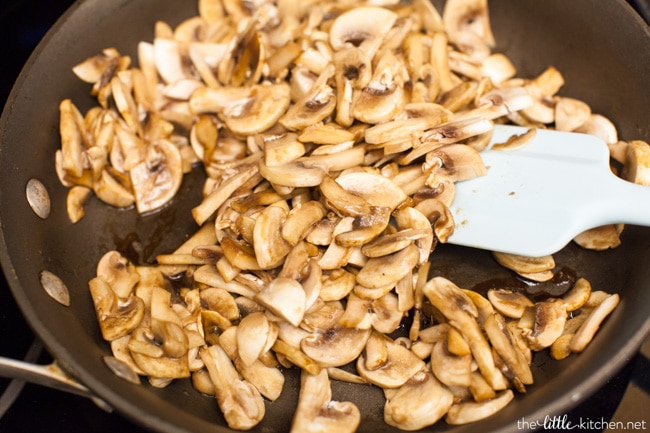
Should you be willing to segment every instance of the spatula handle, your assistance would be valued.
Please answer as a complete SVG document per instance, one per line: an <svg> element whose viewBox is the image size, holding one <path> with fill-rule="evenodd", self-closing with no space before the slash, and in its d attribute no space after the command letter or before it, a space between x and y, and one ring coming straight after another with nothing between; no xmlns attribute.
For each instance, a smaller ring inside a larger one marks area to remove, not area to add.
<svg viewBox="0 0 650 433"><path fill-rule="evenodd" d="M608 202L607 207L603 212L604 223L624 223L645 226L650 226L650 186L640 185L627 181L612 175L611 186L608 193L613 195L603 202Z"/></svg>

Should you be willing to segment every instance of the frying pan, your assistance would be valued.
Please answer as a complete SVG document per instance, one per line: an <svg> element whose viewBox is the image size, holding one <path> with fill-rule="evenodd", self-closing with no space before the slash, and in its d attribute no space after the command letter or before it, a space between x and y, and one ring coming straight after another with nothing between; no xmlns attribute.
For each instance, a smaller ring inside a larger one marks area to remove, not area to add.
<svg viewBox="0 0 650 433"><path fill-rule="evenodd" d="M181 191L171 205L154 214L140 217L135 211L110 208L91 198L86 207L86 217L73 226L68 220L65 208L66 189L59 183L54 170L54 154L58 146L58 102L69 96L83 112L95 104L87 87L72 74L70 67L110 46L135 59L136 42L151 39L155 20L162 20L174 25L197 12L195 0L87 0L77 2L63 15L34 52L17 81L5 107L0 125L0 260L11 290L27 321L62 367L117 411L148 429L161 432L229 432L214 400L197 394L188 381L176 381L165 389L134 385L114 376L101 359L110 353L109 345L101 339L87 285L102 254L115 248L137 263L152 263L156 254L171 251L196 228L188 210L199 202L203 173L197 169L185 178ZM615 120L621 138L650 140L650 31L636 13L623 0L571 0L499 0L489 6L498 49L512 58L521 76L535 76L552 64L567 78L561 93L587 101L595 111ZM555 256L557 263L590 280L597 289L620 293L622 301L584 353L554 362L541 352L534 360L535 384L500 413L479 423L453 428L441 422L425 431L484 432L522 431L517 421L530 423L565 412L590 395L632 357L650 328L650 230L628 225L622 235L622 247L604 252L585 251L572 244ZM495 264L488 252L443 245L432 256L432 269L469 289L489 280L510 278L510 274ZM333 382L334 399L355 401L363 414L359 432L395 432L383 422L381 390ZM290 370L282 397L267 408L267 416L254 432L288 432L299 389L299 376ZM42 220L28 206L24 191L29 179L38 179L47 187L52 205L50 216ZM40 286L39 275L44 269L60 277L70 290L70 307L55 303Z"/></svg>

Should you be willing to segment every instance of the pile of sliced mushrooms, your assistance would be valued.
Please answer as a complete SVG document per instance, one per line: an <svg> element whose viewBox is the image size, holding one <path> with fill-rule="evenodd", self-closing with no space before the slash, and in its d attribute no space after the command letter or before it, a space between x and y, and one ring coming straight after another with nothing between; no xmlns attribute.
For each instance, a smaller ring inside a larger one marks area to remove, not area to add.
<svg viewBox="0 0 650 433"><path fill-rule="evenodd" d="M551 66L535 78L517 78L514 66L503 54L495 53L486 0L448 0L440 13L426 0L198 0L198 15L174 27L158 21L153 42L139 42L137 64L111 47L73 68L79 79L91 84L99 105L82 114L69 99L60 104L61 149L56 153L56 167L63 185L69 186L68 211L73 223L83 217L83 204L90 194L117 208L133 206L143 214L170 204L186 173L201 164L207 174L202 201L191 212L200 229L174 251L157 257L158 265L131 264L118 250L105 253L89 285L103 337L112 345L111 367L136 383L144 375L153 386L164 387L174 379L189 378L199 392L214 396L230 428L250 430L264 418L266 401L275 401L283 391L284 369L301 368L301 389L292 423L292 432L355 432L360 422L360 411L354 403L332 401L331 380L382 387L385 395L384 422L402 430L418 430L443 419L453 425L473 422L494 414L534 383L531 367L533 352L548 350L555 360L583 351L607 316L616 306L620 297L595 289L582 277L562 296L535 301L521 292L496 288L482 294L461 288L442 276L430 278L429 255L453 233L454 184L487 173L479 153L489 142L495 122L594 134L606 141L625 179L650 185L650 145L641 141L620 142L613 123L581 101L557 94L564 82L561 72ZM494 253L494 259L527 281L552 280L557 267L552 256L534 258ZM574 240L585 249L616 248L622 226L612 225L585 232Z"/></svg>

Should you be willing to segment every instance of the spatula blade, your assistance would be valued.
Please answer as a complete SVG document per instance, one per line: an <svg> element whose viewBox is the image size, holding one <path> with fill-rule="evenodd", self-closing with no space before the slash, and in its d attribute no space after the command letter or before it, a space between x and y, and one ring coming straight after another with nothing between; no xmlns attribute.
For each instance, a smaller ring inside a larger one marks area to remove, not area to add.
<svg viewBox="0 0 650 433"><path fill-rule="evenodd" d="M511 135L525 133L529 128L504 125L496 125L490 145L481 154L487 169L487 175L473 179L456 183L456 197L451 209L456 225L455 230L448 243L534 257L551 254L561 249L576 235L585 230L599 225L597 211L593 205L601 201L604 193L602 189L614 177L609 168L609 151L606 144L596 137L584 134L566 133L549 130L538 130L532 142L518 150L492 150L493 144L505 142Z"/></svg>

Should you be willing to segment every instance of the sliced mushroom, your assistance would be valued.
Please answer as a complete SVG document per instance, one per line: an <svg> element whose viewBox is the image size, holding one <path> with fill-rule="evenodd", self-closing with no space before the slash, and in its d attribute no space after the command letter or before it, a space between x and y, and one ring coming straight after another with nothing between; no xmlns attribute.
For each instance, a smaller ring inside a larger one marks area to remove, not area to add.
<svg viewBox="0 0 650 433"><path fill-rule="evenodd" d="M461 50L481 61L483 57L482 53L489 53L490 49L495 43L490 24L488 8L486 0L453 0L445 3L442 15L445 30L449 36L450 41L456 44Z"/></svg>
<svg viewBox="0 0 650 433"><path fill-rule="evenodd" d="M98 277L107 282L115 293L120 298L126 298L131 295L135 286L140 280L140 276L134 266L124 257L117 251L113 250L104 254L98 263L96 273Z"/></svg>
<svg viewBox="0 0 650 433"><path fill-rule="evenodd" d="M422 429L435 423L445 415L453 403L453 394L445 387L428 371L420 371L399 388L395 389L385 389L384 394L386 398L384 409L384 421L388 424L399 429L411 431Z"/></svg>
<svg viewBox="0 0 650 433"><path fill-rule="evenodd" d="M347 364L355 360L363 350L365 346L371 331L368 330L341 327L337 327L325 330L318 330L302 340L300 346L302 350L307 356L315 361L322 367L339 367Z"/></svg>
<svg viewBox="0 0 650 433"><path fill-rule="evenodd" d="M577 129L585 123L589 118L591 114L591 108L585 102L572 98L562 97L558 99L555 105L555 125L557 130L564 131L572 131Z"/></svg>
<svg viewBox="0 0 650 433"><path fill-rule="evenodd" d="M234 429L243 430L251 429L263 419L265 412L264 402L258 390L249 382L240 379L238 373L223 348L217 345L201 348L199 354L207 369L214 386L216 399L229 427Z"/></svg>
<svg viewBox="0 0 650 433"><path fill-rule="evenodd" d="M393 285L410 273L417 264L420 256L419 250L415 245L411 244L402 250L392 254L368 260L365 266L358 273L356 278L358 283L368 288L377 289Z"/></svg>
<svg viewBox="0 0 650 433"><path fill-rule="evenodd" d="M264 149L265 165L270 166L279 165L291 162L304 155L305 151L305 147L298 139L297 133L288 133L278 136L274 136L264 139Z"/></svg>
<svg viewBox="0 0 650 433"><path fill-rule="evenodd" d="M238 89L234 91L204 87L195 91L190 100L190 106L195 114L215 112L221 116L228 127L235 134L245 136L263 132L272 127L285 112L290 104L290 88L286 83L266 85L260 84Z"/></svg>
<svg viewBox="0 0 650 433"><path fill-rule="evenodd" d="M404 86L407 74L405 66L402 59L397 57L390 51L386 51L379 59L369 83L361 90L353 101L351 109L353 117L362 122L373 124L392 120L402 111L408 102Z"/></svg>
<svg viewBox="0 0 650 433"><path fill-rule="evenodd" d="M59 104L60 119L60 123L59 127L61 139L62 168L71 175L77 177L82 176L85 167L84 154L84 144L83 117L71 100L65 99Z"/></svg>
<svg viewBox="0 0 650 433"><path fill-rule="evenodd" d="M519 382L524 385L529 385L533 383L533 374L524 355L520 351L518 347L512 342L503 317L498 314L493 314L486 319L484 327L489 340L501 359Z"/></svg>
<svg viewBox="0 0 650 433"><path fill-rule="evenodd" d="M280 317L297 327L303 319L305 313L306 297L305 292L302 286L298 281L288 278L276 278L264 289L255 295L254 299L261 304Z"/></svg>
<svg viewBox="0 0 650 433"><path fill-rule="evenodd" d="M133 187L136 206L138 212L145 213L155 210L166 204L175 196L181 185L183 176L182 159L178 148L168 140L160 140L152 145L149 149L146 160L133 167L130 171L130 176Z"/></svg>
<svg viewBox="0 0 650 433"><path fill-rule="evenodd" d="M587 302L592 292L592 287L590 282L582 277L577 280L571 288L564 294L562 298L567 312L573 312L584 306Z"/></svg>
<svg viewBox="0 0 650 433"><path fill-rule="evenodd" d="M611 120L600 114L591 114L587 121L573 131L575 132L584 133L596 136L609 145L616 143L618 140L618 133L615 126Z"/></svg>
<svg viewBox="0 0 650 433"><path fill-rule="evenodd" d="M622 175L626 179L637 184L644 185L650 185L650 145L644 141L638 140L630 140L628 144L626 152L626 161Z"/></svg>
<svg viewBox="0 0 650 433"><path fill-rule="evenodd" d="M343 269L337 269L323 274L322 279L322 284L320 292L320 297L325 301L338 301L346 297L353 290L356 280L355 275Z"/></svg>
<svg viewBox="0 0 650 433"><path fill-rule="evenodd" d="M169 345L165 348L161 347L164 342L163 338L167 339L169 337L168 341L172 342L178 334L174 330L174 336L166 334L163 329L157 329L159 335L156 335L152 329L141 327L133 332L129 341L128 346L131 354L137 366L149 376L154 378L163 379L185 378L190 376L189 361L187 356L173 357L166 354L165 349L170 349ZM173 343L172 354L176 348Z"/></svg>
<svg viewBox="0 0 650 433"><path fill-rule="evenodd" d="M529 343L532 350L541 350L551 345L562 333L566 321L567 315L566 309L562 300L549 300L536 303L534 309L534 324L532 328L524 334Z"/></svg>
<svg viewBox="0 0 650 433"><path fill-rule="evenodd" d="M334 67L330 64L319 76L310 91L297 101L279 118L279 122L286 128L290 130L300 130L317 123L323 120L331 114L332 114L336 106L336 97L333 89L326 83L334 74Z"/></svg>
<svg viewBox="0 0 650 433"><path fill-rule="evenodd" d="M338 16L333 22L329 32L329 40L332 47L335 51L351 46L357 47L372 59L382 43L385 36L394 24L397 18L395 13L385 8L369 6L354 8Z"/></svg>
<svg viewBox="0 0 650 433"><path fill-rule="evenodd" d="M439 341L433 344L430 363L432 372L439 381L448 386L453 387L457 386L462 387L468 387L471 382L471 374L472 358L470 354L462 355L455 355L449 352L446 341Z"/></svg>
<svg viewBox="0 0 650 433"><path fill-rule="evenodd" d="M321 203L314 200L312 200L294 207L290 210L282 226L281 233L283 238L291 245L295 245L307 235L308 231L312 229L318 222L322 220L325 215L325 210Z"/></svg>
<svg viewBox="0 0 650 433"><path fill-rule="evenodd" d="M507 317L516 319L521 318L526 308L535 306L534 304L527 296L520 292L514 291L507 289L490 289L487 293L487 297L497 311Z"/></svg>
<svg viewBox="0 0 650 433"><path fill-rule="evenodd" d="M238 353L241 360L246 366L251 366L259 357L265 349L270 333L270 325L266 316L262 313L252 313L247 315L242 319L237 327L237 332L236 336Z"/></svg>
<svg viewBox="0 0 650 433"><path fill-rule="evenodd" d="M425 367L424 362L414 355L411 351L387 337L379 334L373 333L372 339L382 339L385 343L386 353L385 360L378 368L370 369L367 366L366 359L376 358L377 353L373 353L373 349L377 345L368 345L365 352L359 356L356 364L358 373L367 381L383 388L398 388L404 385L408 380Z"/></svg>
<svg viewBox="0 0 650 433"><path fill-rule="evenodd" d="M603 300L599 304L589 315L577 331L570 341L570 347L573 352L582 352L593 338L596 332L599 328L601 324L605 319L615 308L618 304L620 299L618 294L612 294L614 295L609 295Z"/></svg>
<svg viewBox="0 0 650 433"><path fill-rule="evenodd" d="M253 245L257 262L262 269L266 269L275 268L280 266L291 249L290 244L284 240L281 234L282 227L285 219L288 212L281 205L272 205L264 208L257 217L253 231Z"/></svg>
<svg viewBox="0 0 650 433"><path fill-rule="evenodd" d="M601 226L589 229L577 235L572 240L583 248L600 251L616 248L621 245L621 240L620 235L624 227L624 224L610 224Z"/></svg>
<svg viewBox="0 0 650 433"><path fill-rule="evenodd" d="M84 186L76 185L69 189L66 199L66 208L69 218L72 223L75 223L82 219L85 214L84 207L84 203L86 202L92 191L90 188Z"/></svg>
<svg viewBox="0 0 650 433"><path fill-rule="evenodd" d="M407 197L403 190L389 179L379 174L363 171L350 171L340 175L334 180L347 191L351 193L359 196L366 200L370 205L382 207L389 207L392 211L405 201Z"/></svg>
<svg viewBox="0 0 650 433"><path fill-rule="evenodd" d="M495 365L491 349L480 328L475 318L477 314L476 307L463 291L450 281L442 277L434 277L425 284L423 288L424 294L435 307L446 317L450 324L459 330L467 340L479 369L490 385L495 389L502 389L506 387L504 378Z"/></svg>
<svg viewBox="0 0 650 433"><path fill-rule="evenodd" d="M552 279L552 274L551 270L555 267L555 262L552 256L550 255L539 257L529 257L497 252L492 253L498 263L505 267L514 271L523 276L536 278L534 276L539 276L538 281L543 281L548 273Z"/></svg>
<svg viewBox="0 0 650 433"><path fill-rule="evenodd" d="M102 334L104 340L111 341L126 336L139 326L144 317L145 312L144 303L138 296L130 296L123 300L118 297L110 286L108 282L99 277L95 277L89 281L89 288Z"/></svg>
<svg viewBox="0 0 650 433"><path fill-rule="evenodd" d="M319 433L332 432L351 433L355 432L360 423L361 417L359 410L353 403L332 401L332 392L327 370L322 370L316 375L303 371L301 375L301 384L297 408L292 420L291 433Z"/></svg>
<svg viewBox="0 0 650 433"><path fill-rule="evenodd" d="M495 398L479 402L468 402L455 404L451 406L445 417L445 421L449 424L454 425L460 425L478 421L486 418L496 413L502 409L513 400L514 394L512 390L508 389L501 392Z"/></svg>
<svg viewBox="0 0 650 433"><path fill-rule="evenodd" d="M371 58L367 52L355 46L345 47L335 52L333 56L335 71L337 106L335 119L338 124L345 127L351 126L354 121L354 117L352 111L352 105L359 91L365 87L369 82L372 76L372 71Z"/></svg>

